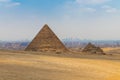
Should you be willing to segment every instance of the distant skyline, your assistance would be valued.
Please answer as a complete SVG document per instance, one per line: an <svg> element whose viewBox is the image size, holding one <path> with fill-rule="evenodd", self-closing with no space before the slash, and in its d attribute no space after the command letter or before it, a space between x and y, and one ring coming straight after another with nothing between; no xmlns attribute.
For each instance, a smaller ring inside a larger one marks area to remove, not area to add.
<svg viewBox="0 0 120 80"><path fill-rule="evenodd" d="M39 31L44 25L44 24L48 24L49 26L56 34L60 39L67 38L77 38L81 39L100 40L120 40L120 0L0 0L0 40L4 41L8 41L24 40L32 40Z"/></svg>

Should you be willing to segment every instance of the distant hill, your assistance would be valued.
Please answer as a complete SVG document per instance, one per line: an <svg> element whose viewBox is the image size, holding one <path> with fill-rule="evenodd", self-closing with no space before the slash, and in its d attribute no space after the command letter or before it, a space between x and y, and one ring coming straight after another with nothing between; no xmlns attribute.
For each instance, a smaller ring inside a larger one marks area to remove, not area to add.
<svg viewBox="0 0 120 80"><path fill-rule="evenodd" d="M83 48L84 47L90 42L97 46L102 47L120 47L120 40L85 40L87 39L82 40L77 38L72 39L74 38L64 38L66 39L62 39L62 41L66 47L71 48ZM0 41L0 49L15 50L24 50L26 48L30 41Z"/></svg>
<svg viewBox="0 0 120 80"><path fill-rule="evenodd" d="M70 48L83 48L84 47L90 42L97 46L102 47L120 47L120 40L89 40L85 39L83 40L76 38L77 39L73 38L75 39L71 38L67 38L62 40L65 45Z"/></svg>
<svg viewBox="0 0 120 80"><path fill-rule="evenodd" d="M29 43L29 41L24 42L18 41L14 41L16 42L0 42L0 49L15 50L24 50Z"/></svg>

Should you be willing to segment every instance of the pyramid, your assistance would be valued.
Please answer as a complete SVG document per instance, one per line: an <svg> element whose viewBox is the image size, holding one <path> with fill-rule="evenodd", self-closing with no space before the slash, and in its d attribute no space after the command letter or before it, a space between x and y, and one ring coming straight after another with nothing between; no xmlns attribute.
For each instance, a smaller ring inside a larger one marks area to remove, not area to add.
<svg viewBox="0 0 120 80"><path fill-rule="evenodd" d="M34 51L49 52L49 51L58 52L56 51L62 52L67 51L67 49L55 34L49 27L47 24L45 24L38 34L36 36L28 46L25 50L26 51Z"/></svg>
<svg viewBox="0 0 120 80"><path fill-rule="evenodd" d="M99 47L97 47L91 43L87 43L89 44L84 48L82 52L92 53L95 54L105 54L103 50Z"/></svg>

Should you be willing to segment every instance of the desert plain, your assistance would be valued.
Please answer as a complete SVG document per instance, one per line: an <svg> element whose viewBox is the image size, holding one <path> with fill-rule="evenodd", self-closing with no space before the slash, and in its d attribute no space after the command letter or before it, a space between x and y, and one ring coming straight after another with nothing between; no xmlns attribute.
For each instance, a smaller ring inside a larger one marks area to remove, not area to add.
<svg viewBox="0 0 120 80"><path fill-rule="evenodd" d="M58 54L54 53L34 52L27 51L14 51L4 50L0 50L0 80L120 80L120 55L117 50L119 50L120 49L106 48L107 49L102 49L105 50L107 54L108 52L109 54L105 55L95 55L79 53L62 53ZM111 54L113 52L115 53L112 54ZM115 51L117 52L116 54Z"/></svg>

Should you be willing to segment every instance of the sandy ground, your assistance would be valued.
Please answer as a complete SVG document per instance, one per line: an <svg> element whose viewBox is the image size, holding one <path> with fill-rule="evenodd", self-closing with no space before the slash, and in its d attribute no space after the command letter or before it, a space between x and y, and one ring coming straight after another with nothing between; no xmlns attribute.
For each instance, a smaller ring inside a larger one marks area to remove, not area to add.
<svg viewBox="0 0 120 80"><path fill-rule="evenodd" d="M66 55L64 54L41 53L31 52L26 52L8 51L0 51L0 80L120 80L120 56L116 55L118 56L111 55L113 56L107 55L87 55L69 54Z"/></svg>

